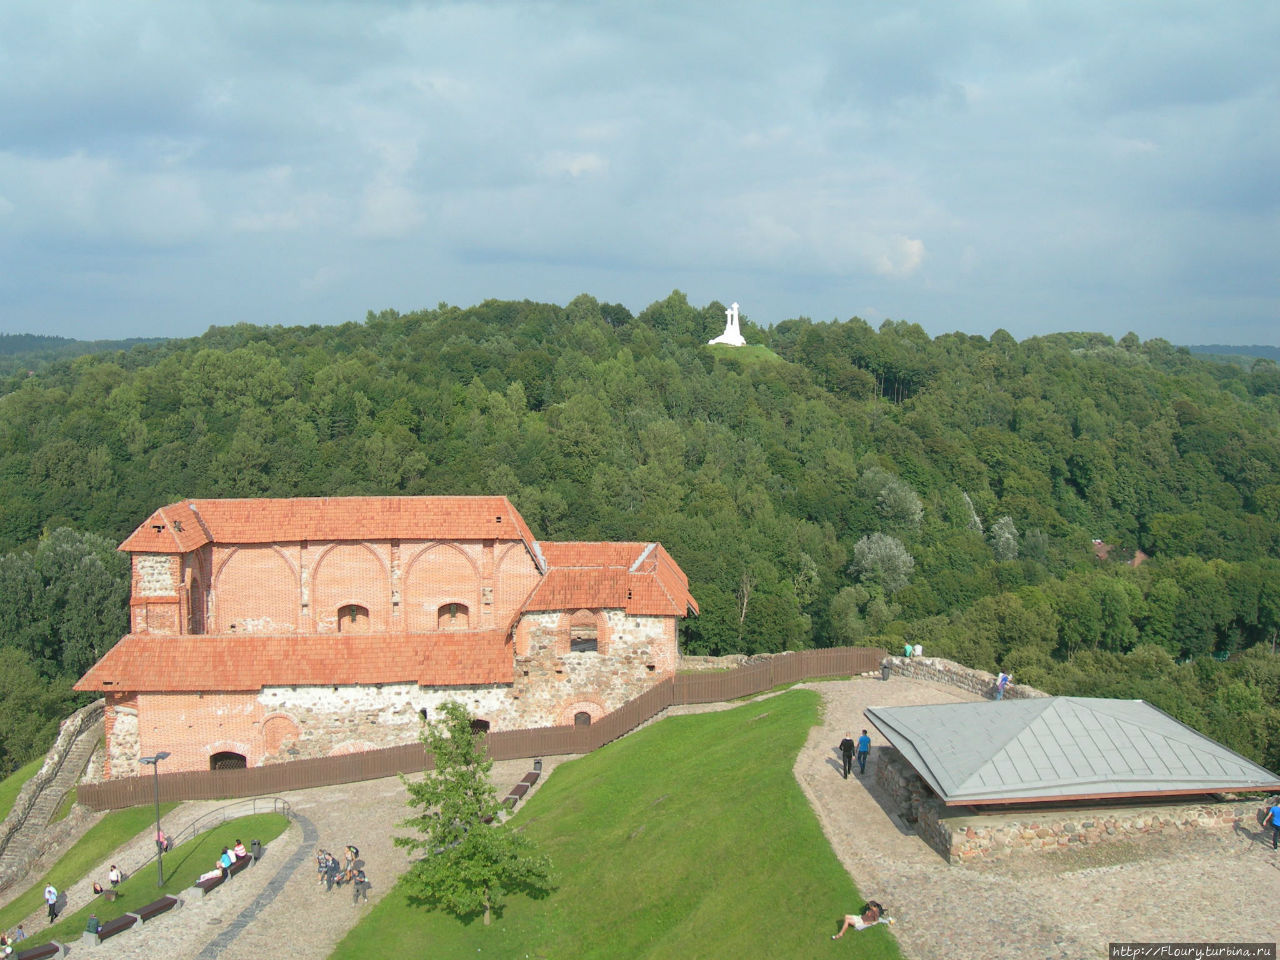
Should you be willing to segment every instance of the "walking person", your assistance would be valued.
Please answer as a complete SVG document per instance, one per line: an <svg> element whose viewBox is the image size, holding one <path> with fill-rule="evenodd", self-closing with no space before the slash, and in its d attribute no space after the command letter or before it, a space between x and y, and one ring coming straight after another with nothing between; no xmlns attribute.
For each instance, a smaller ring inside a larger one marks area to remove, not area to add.
<svg viewBox="0 0 1280 960"><path fill-rule="evenodd" d="M368 891L371 885L368 881L365 872L363 868L355 868L353 874L353 905L357 903L362 899L366 902L368 901Z"/></svg>
<svg viewBox="0 0 1280 960"><path fill-rule="evenodd" d="M57 904L59 896L57 889L52 883L49 883L44 890L44 898L48 907L48 916L50 925L55 921L57 914Z"/></svg>
<svg viewBox="0 0 1280 960"><path fill-rule="evenodd" d="M841 753L843 761L843 778L847 780L852 767L852 762L855 748L855 744L850 734L846 734L838 746Z"/></svg>
<svg viewBox="0 0 1280 960"><path fill-rule="evenodd" d="M996 684L995 699L1000 700L1003 698L1005 691L1011 680L1011 676L1001 671L998 676Z"/></svg>
<svg viewBox="0 0 1280 960"><path fill-rule="evenodd" d="M861 736L857 739L857 757L859 765L859 774L865 774L866 764L868 758L871 742L867 730L863 728Z"/></svg>
<svg viewBox="0 0 1280 960"><path fill-rule="evenodd" d="M117 865L112 864L109 870L108 878L111 886L113 889L119 886L122 881L122 875Z"/></svg>
<svg viewBox="0 0 1280 960"><path fill-rule="evenodd" d="M1273 831L1273 850L1280 849L1280 797L1276 797L1274 801L1262 823L1264 829L1269 821Z"/></svg>

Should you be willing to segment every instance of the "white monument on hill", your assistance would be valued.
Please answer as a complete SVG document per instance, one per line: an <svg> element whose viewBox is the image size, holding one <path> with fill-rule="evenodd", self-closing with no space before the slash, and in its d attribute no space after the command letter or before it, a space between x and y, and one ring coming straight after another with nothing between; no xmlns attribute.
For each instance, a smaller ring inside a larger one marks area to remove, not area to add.
<svg viewBox="0 0 1280 960"><path fill-rule="evenodd" d="M747 344L740 331L739 324L739 304L735 302L725 311L727 320L725 331L719 336L709 341L709 344L725 344L735 346L743 346Z"/></svg>

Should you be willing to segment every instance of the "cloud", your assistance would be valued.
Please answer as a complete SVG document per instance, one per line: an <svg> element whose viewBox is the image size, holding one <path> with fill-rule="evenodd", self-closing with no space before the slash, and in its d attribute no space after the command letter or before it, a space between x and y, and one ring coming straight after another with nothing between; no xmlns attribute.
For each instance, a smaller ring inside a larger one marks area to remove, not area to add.
<svg viewBox="0 0 1280 960"><path fill-rule="evenodd" d="M311 323L360 319L365 309L507 296L565 300L583 291L639 309L678 285L694 299L738 299L755 318L848 316L867 302L931 330L1007 328L1017 335L1083 322L1177 340L1216 320L1254 331L1280 313L1268 252L1280 246L1280 126L1273 121L1280 87L1269 61L1280 44L1280 7L1224 5L1007 4L841 3L712 7L664 2L638 5L493 2L278 2L214 8L192 0L85 7L70 0L17 0L0 6L0 239L9 273L0 325L14 331L40 324L126 336L235 319Z"/></svg>

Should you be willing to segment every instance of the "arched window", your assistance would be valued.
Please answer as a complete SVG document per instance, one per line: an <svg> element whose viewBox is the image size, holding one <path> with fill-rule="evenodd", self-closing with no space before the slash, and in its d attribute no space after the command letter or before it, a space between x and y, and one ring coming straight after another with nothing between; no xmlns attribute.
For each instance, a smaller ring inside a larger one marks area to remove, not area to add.
<svg viewBox="0 0 1280 960"><path fill-rule="evenodd" d="M595 615L584 610L574 614L570 624L570 652L598 652L598 629Z"/></svg>
<svg viewBox="0 0 1280 960"><path fill-rule="evenodd" d="M246 756L233 752L220 752L213 754L210 758L210 770L221 770L246 769L247 765Z"/></svg>
<svg viewBox="0 0 1280 960"><path fill-rule="evenodd" d="M574 726L581 727L590 726L591 722L591 714L585 711L581 711L574 714Z"/></svg>
<svg viewBox="0 0 1280 960"><path fill-rule="evenodd" d="M355 604L351 604L338 608L338 632L369 632L369 613L366 607Z"/></svg>
<svg viewBox="0 0 1280 960"><path fill-rule="evenodd" d="M469 610L467 606L461 603L452 602L441 605L438 609L438 630L463 630L468 629L469 621Z"/></svg>

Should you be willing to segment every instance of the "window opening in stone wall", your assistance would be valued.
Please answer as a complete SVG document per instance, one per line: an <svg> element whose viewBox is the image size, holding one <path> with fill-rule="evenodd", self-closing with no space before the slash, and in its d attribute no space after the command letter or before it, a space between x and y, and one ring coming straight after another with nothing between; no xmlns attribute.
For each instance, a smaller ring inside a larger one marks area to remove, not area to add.
<svg viewBox="0 0 1280 960"><path fill-rule="evenodd" d="M469 608L464 604L453 602L442 605L438 609L438 630L463 630L468 629L469 621Z"/></svg>
<svg viewBox="0 0 1280 960"><path fill-rule="evenodd" d="M338 632L369 632L369 612L366 607L355 604L351 604L338 608Z"/></svg>
<svg viewBox="0 0 1280 960"><path fill-rule="evenodd" d="M246 769L247 765L246 756L233 752L220 752L213 754L210 758L210 770L223 770Z"/></svg>
<svg viewBox="0 0 1280 960"><path fill-rule="evenodd" d="M591 722L591 714L585 711L581 711L574 714L574 725L580 727L590 726Z"/></svg>
<svg viewBox="0 0 1280 960"><path fill-rule="evenodd" d="M428 709L424 707L418 711L420 716L423 721L429 721L429 714Z"/></svg>
<svg viewBox="0 0 1280 960"><path fill-rule="evenodd" d="M471 721L470 727L473 733L482 734L488 733L490 729L490 723L486 720L476 718Z"/></svg>
<svg viewBox="0 0 1280 960"><path fill-rule="evenodd" d="M570 652L598 652L598 630L595 616L583 610L574 616L570 625Z"/></svg>

